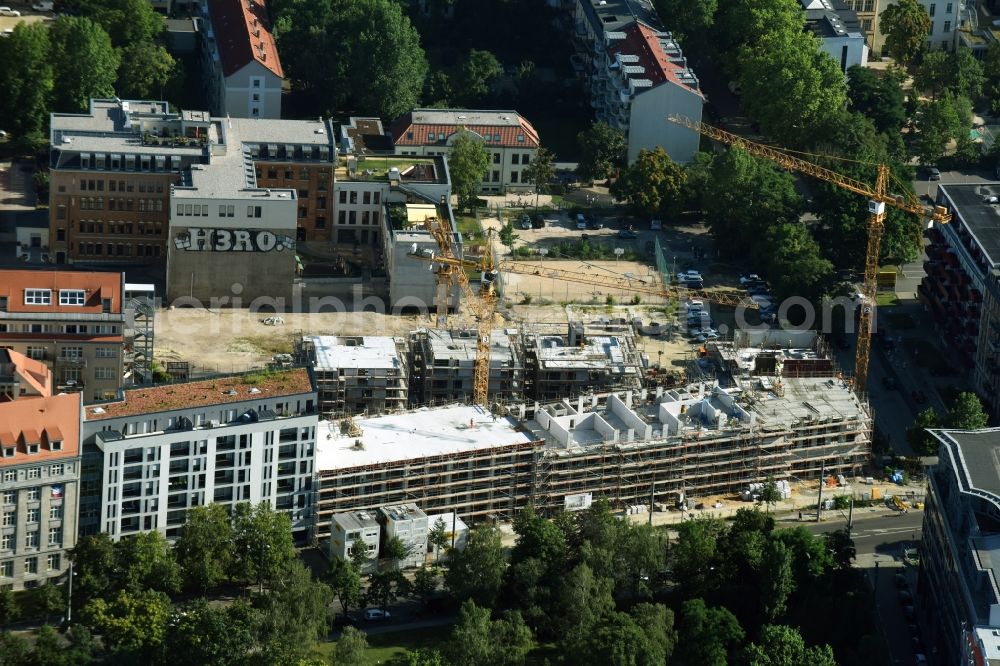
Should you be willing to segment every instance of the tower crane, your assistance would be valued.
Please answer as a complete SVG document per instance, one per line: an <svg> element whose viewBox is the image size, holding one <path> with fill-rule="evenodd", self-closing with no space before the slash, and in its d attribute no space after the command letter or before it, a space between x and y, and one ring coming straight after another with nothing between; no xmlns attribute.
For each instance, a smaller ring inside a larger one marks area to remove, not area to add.
<svg viewBox="0 0 1000 666"><path fill-rule="evenodd" d="M668 298L696 298L722 305L735 306L757 309L758 305L738 291L725 289L709 291L681 289L638 278L630 274L616 275L597 275L580 271L543 268L528 262L510 261L495 261L492 251L492 239L488 238L478 259L461 258L456 255L450 225L444 220L433 217L424 220L424 226L434 239L438 247L438 253L420 251L415 246L409 255L434 263L437 269L436 319L439 327L446 327L451 284L457 284L463 293L477 323L477 350L474 370L473 403L486 406L488 402L489 374L491 353L490 338L495 319L498 300L494 285L499 272L548 277L558 280ZM473 288L467 273L468 269L482 271L482 278L478 291Z"/></svg>
<svg viewBox="0 0 1000 666"><path fill-rule="evenodd" d="M887 205L942 223L950 222L951 216L943 206L937 206L929 209L910 193L895 195L888 192L889 166L877 163L877 175L874 185L848 177L809 161L792 155L782 149L754 142L713 126L681 116L669 115L668 121L685 127L726 145L739 147L754 156L767 159L786 169L808 175L863 196L869 199L864 283L855 360L854 387L856 392L866 391L872 332L876 305L878 264Z"/></svg>

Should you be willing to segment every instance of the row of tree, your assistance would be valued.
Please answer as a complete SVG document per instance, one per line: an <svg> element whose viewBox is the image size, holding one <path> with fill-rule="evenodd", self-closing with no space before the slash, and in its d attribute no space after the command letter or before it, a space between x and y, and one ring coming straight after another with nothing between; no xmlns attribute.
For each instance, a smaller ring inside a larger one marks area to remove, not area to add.
<svg viewBox="0 0 1000 666"><path fill-rule="evenodd" d="M981 401L975 393L963 392L957 395L954 402L945 415L941 414L933 407L929 407L919 414L907 432L907 438L915 452L919 455L932 456L938 453L939 441L926 430L938 428L946 428L962 430L975 430L985 428L988 424L988 417L983 408Z"/></svg>
<svg viewBox="0 0 1000 666"><path fill-rule="evenodd" d="M70 113L86 111L91 97L110 97L116 94L128 98L146 98L157 95L170 83L178 84L184 73L163 46L164 19L145 0L76 0L70 9L81 16L60 15L50 24L20 22L8 37L0 41L0 58L5 64L0 74L0 86L5 92L0 101L0 113L16 138L30 145L38 145L47 139L49 113L53 111Z"/></svg>

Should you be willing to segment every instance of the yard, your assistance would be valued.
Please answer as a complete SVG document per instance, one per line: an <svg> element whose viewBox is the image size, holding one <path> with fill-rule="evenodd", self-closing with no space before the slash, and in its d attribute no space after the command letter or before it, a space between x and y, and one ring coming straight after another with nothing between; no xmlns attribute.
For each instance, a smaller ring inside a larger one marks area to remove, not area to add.
<svg viewBox="0 0 1000 666"><path fill-rule="evenodd" d="M452 629L451 625L443 625L377 634L368 635L367 639L369 647L366 653L368 663L375 664L405 663L405 658L408 653L420 648L439 647L448 638ZM330 659L337 642L330 641L318 644L314 649L314 653L325 659ZM368 628L363 626L362 631Z"/></svg>

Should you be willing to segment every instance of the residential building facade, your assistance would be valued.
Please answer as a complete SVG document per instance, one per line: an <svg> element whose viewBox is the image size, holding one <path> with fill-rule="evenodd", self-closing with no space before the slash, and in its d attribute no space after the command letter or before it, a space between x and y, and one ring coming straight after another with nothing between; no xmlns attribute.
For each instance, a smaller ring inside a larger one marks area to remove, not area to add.
<svg viewBox="0 0 1000 666"><path fill-rule="evenodd" d="M947 338L950 346L958 355L965 371L971 374L976 388L991 413L1000 414L1000 286L1000 244L996 231L1000 226L1000 207L994 202L1000 200L1000 183L988 184L939 185L937 203L946 207L953 216L949 224L936 224L928 231L929 243L926 248L925 276L918 289L918 296L931 313L939 333Z"/></svg>
<svg viewBox="0 0 1000 666"><path fill-rule="evenodd" d="M941 49L951 51L956 47L960 21L961 2L956 1L926 0L918 0L919 4L924 7L932 21L932 28L928 35L928 48L932 50ZM844 0L845 5L857 14L861 30L865 35L872 54L882 56L885 45L885 35L881 32L879 21L882 12L890 5L895 4L893 0Z"/></svg>
<svg viewBox="0 0 1000 666"><path fill-rule="evenodd" d="M474 369L477 352L477 333L475 329L452 330L440 329L419 329L410 333L410 401L412 406L437 405L468 401L473 394ZM516 329L495 329L490 336L490 370L488 394L491 401L506 403L523 400L524 394L524 355L519 333Z"/></svg>
<svg viewBox="0 0 1000 666"><path fill-rule="evenodd" d="M820 48L835 61L842 72L846 73L851 66L867 66L869 51L866 34L862 31L861 22L857 13L852 10L841 0L800 0L806 15L806 26L820 41Z"/></svg>
<svg viewBox="0 0 1000 666"><path fill-rule="evenodd" d="M487 193L511 191L532 192L535 186L525 176L524 170L534 158L540 145L539 134L530 122L514 110L421 109L414 110L395 120L389 128L396 155L433 156L447 156L460 131L468 131L483 145L490 157L490 163L481 186L481 191Z"/></svg>
<svg viewBox="0 0 1000 666"><path fill-rule="evenodd" d="M76 544L80 469L80 396L74 393L54 396L30 398L0 404L0 544L0 588L18 590L35 587L48 581L60 582L69 566L67 552Z"/></svg>
<svg viewBox="0 0 1000 666"><path fill-rule="evenodd" d="M365 565L365 573L373 571L377 568L377 562L381 538L381 526L377 519L375 512L367 511L358 511L333 515L330 523L329 556L346 561L351 561L354 556L354 550L359 541L363 542L367 559Z"/></svg>
<svg viewBox="0 0 1000 666"><path fill-rule="evenodd" d="M281 99L284 76L264 0L203 0L200 10L202 21L202 56L206 91L212 113L218 116L276 119L281 118Z"/></svg>
<svg viewBox="0 0 1000 666"><path fill-rule="evenodd" d="M704 98L698 78L688 64L677 41L664 29L651 3L634 0L577 0L574 15L574 34L581 63L581 74L591 92L590 102L597 119L623 131L626 135L628 164L633 163L641 150L664 149L675 162L688 163L698 150L700 138L696 132L666 121L667 116L676 115L700 122Z"/></svg>
<svg viewBox="0 0 1000 666"><path fill-rule="evenodd" d="M1000 479L995 461L1000 453L1000 428L978 431L932 431L940 444L937 464L928 476L918 586L918 615L925 642L938 665L957 666L973 663L962 658L977 627L1000 630Z"/></svg>
<svg viewBox="0 0 1000 666"><path fill-rule="evenodd" d="M408 406L407 351L405 339L381 336L305 336L297 344L297 354L302 362L312 365L317 386L319 407L325 416L338 417L365 414L373 415L401 411Z"/></svg>
<svg viewBox="0 0 1000 666"><path fill-rule="evenodd" d="M418 567L425 563L427 553L428 517L415 503L406 503L392 506L380 507L378 514L378 520L383 525L382 535L384 551L384 544L394 539L398 539L406 551L406 556L394 562L396 566L400 568Z"/></svg>
<svg viewBox="0 0 1000 666"><path fill-rule="evenodd" d="M124 333L126 310L123 304L123 275L118 273L18 270L0 270L0 345L34 360L43 362L51 370L55 392L82 392L86 401L110 398L124 382Z"/></svg>
<svg viewBox="0 0 1000 666"><path fill-rule="evenodd" d="M290 516L294 541L307 543L313 519L313 482L317 416L315 388L309 370L297 369L264 375L246 375L123 391L116 401L86 407L82 429L84 467L80 519L81 535L104 531L116 540L142 531L159 530L172 540L178 537L188 509L212 503L228 505L265 502Z"/></svg>

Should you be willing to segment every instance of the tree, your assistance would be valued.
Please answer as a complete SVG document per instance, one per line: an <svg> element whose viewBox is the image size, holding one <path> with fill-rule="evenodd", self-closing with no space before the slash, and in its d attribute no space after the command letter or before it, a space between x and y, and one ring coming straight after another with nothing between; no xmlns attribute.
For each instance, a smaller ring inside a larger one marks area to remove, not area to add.
<svg viewBox="0 0 1000 666"><path fill-rule="evenodd" d="M112 594L112 577L115 573L116 564L115 559L114 543L107 533L102 532L95 535L89 535L81 537L74 548L69 551L68 555L74 566L74 608L81 608L91 599Z"/></svg>
<svg viewBox="0 0 1000 666"><path fill-rule="evenodd" d="M335 557L331 559L326 578L328 584L340 603L345 617L347 616L350 608L359 606L364 598L362 579L356 567L351 562Z"/></svg>
<svg viewBox="0 0 1000 666"><path fill-rule="evenodd" d="M261 622L258 634L265 663L294 663L305 656L316 641L326 635L329 625L328 609L333 597L329 587L322 583L313 580L309 570L300 560L292 559L284 564L278 571L270 592L261 599Z"/></svg>
<svg viewBox="0 0 1000 666"><path fill-rule="evenodd" d="M831 648L827 645L807 648L797 629L782 625L765 625L761 630L760 643L752 643L745 649L745 660L748 666L798 666L805 663L811 666L837 666Z"/></svg>
<svg viewBox="0 0 1000 666"><path fill-rule="evenodd" d="M479 526L470 531L465 548L451 554L448 569L445 576L445 584L453 597L459 600L471 599L487 607L492 607L500 590L506 565L499 529L489 526Z"/></svg>
<svg viewBox="0 0 1000 666"><path fill-rule="evenodd" d="M396 1L388 0L296 0L275 12L275 30L283 63L293 86L310 96L318 110L325 114L345 110L393 119L418 105L428 67L419 35ZM336 52L338 58L331 60L327 55Z"/></svg>
<svg viewBox="0 0 1000 666"><path fill-rule="evenodd" d="M139 42L123 48L121 64L118 74L118 90L121 95L134 99L161 98L163 89L175 74L176 62L166 49L151 42Z"/></svg>
<svg viewBox="0 0 1000 666"><path fill-rule="evenodd" d="M136 592L148 590L155 590L170 594L176 593L181 587L181 572L173 551L163 534L154 530L125 537L115 544L114 548L117 570L121 572L123 588Z"/></svg>
<svg viewBox="0 0 1000 666"><path fill-rule="evenodd" d="M620 177L612 185L610 191L617 199L626 199L637 214L652 216L672 217L681 211L686 180L686 171L671 160L663 148L657 147L653 150L641 150L635 162L623 170Z"/></svg>
<svg viewBox="0 0 1000 666"><path fill-rule="evenodd" d="M174 550L186 586L205 593L221 584L225 579L232 567L232 551L233 533L228 513L222 504L209 504L190 509Z"/></svg>
<svg viewBox="0 0 1000 666"><path fill-rule="evenodd" d="M365 633L351 626L347 626L343 630L335 646L333 663L337 666L365 666L370 663L365 653L368 647Z"/></svg>
<svg viewBox="0 0 1000 666"><path fill-rule="evenodd" d="M989 105L990 111L995 115L1000 114L1000 42L992 40L983 59L982 67L986 78L984 84L984 93ZM994 146L1000 145L994 142Z"/></svg>
<svg viewBox="0 0 1000 666"><path fill-rule="evenodd" d="M549 191L550 183L554 177L555 173L554 155L544 147L540 147L537 151L533 159L529 164L522 172L522 179L533 184L536 195L535 209L538 209L538 195Z"/></svg>
<svg viewBox="0 0 1000 666"><path fill-rule="evenodd" d="M53 86L53 72L50 57L49 27L39 23L29 24L22 22L16 25L9 36L0 41L0 58L4 64L0 77L0 86L6 93L0 97L0 113L8 127L16 136L28 138L33 141L44 141L48 121L49 104Z"/></svg>
<svg viewBox="0 0 1000 666"><path fill-rule="evenodd" d="M586 564L579 564L558 581L553 596L552 609L562 609L550 618L553 634L561 637L570 645L575 644L614 610L611 579L595 576ZM573 609L573 612L565 612L565 609Z"/></svg>
<svg viewBox="0 0 1000 666"><path fill-rule="evenodd" d="M567 546L564 534L554 522L548 520L536 512L533 506L528 505L515 516L512 527L517 537L510 558L513 564L531 557L539 559L547 568L563 571L565 562Z"/></svg>
<svg viewBox="0 0 1000 666"><path fill-rule="evenodd" d="M39 586L31 590L30 603L32 614L36 617L41 617L44 624L48 624L50 616L57 615L65 609L66 596L62 588L52 582L50 582Z"/></svg>
<svg viewBox="0 0 1000 666"><path fill-rule="evenodd" d="M825 535L827 549L831 551L838 567L844 570L850 569L852 562L856 556L856 549L853 541L850 537L849 531L845 528L841 528Z"/></svg>
<svg viewBox="0 0 1000 666"><path fill-rule="evenodd" d="M676 654L677 660L686 666L725 666L733 661L730 658L743 640L745 635L735 616L724 607L717 608L707 607L703 599L697 598L682 602L679 620L678 648Z"/></svg>
<svg viewBox="0 0 1000 666"><path fill-rule="evenodd" d="M906 432L907 439L914 451L920 455L936 455L938 446L938 440L928 433L928 429L938 428L942 425L940 416L933 407L929 407L918 414L913 424Z"/></svg>
<svg viewBox="0 0 1000 666"><path fill-rule="evenodd" d="M715 14L718 7L717 0L654 0L654 6L659 17L670 17L670 28L672 33L685 48L689 52L693 46L700 47L705 44L715 20Z"/></svg>
<svg viewBox="0 0 1000 666"><path fill-rule="evenodd" d="M782 499L781 493L773 477L768 476L761 489L759 501L764 504L768 512L771 506Z"/></svg>
<svg viewBox="0 0 1000 666"><path fill-rule="evenodd" d="M846 107L847 89L845 77L834 60L820 50L818 38L808 31L773 31L761 36L755 45L743 47L738 54L739 80L742 90L742 103L749 115L758 122L764 134L785 146L807 146L815 137L815 129ZM774 94L775 90L781 90L783 94Z"/></svg>
<svg viewBox="0 0 1000 666"><path fill-rule="evenodd" d="M133 655L138 658L147 658L159 651L165 639L171 608L170 599L162 592L151 590L131 591L122 589L111 602L98 598L90 601L83 610L84 624L102 635L104 643L116 654Z"/></svg>
<svg viewBox="0 0 1000 666"><path fill-rule="evenodd" d="M4 630L15 620L20 616L20 609L16 599L12 590L3 588L0 592L0 630Z"/></svg>
<svg viewBox="0 0 1000 666"><path fill-rule="evenodd" d="M580 178L586 181L607 179L614 170L624 163L627 150L627 143L623 132L603 122L595 122L589 129L578 134L577 139L580 151L580 158L577 171Z"/></svg>
<svg viewBox="0 0 1000 666"><path fill-rule="evenodd" d="M394 536L386 541L385 545L382 551L384 558L390 561L395 568L399 568L401 561L407 558L413 547L406 545L398 536Z"/></svg>
<svg viewBox="0 0 1000 666"><path fill-rule="evenodd" d="M983 410L981 401L975 393L967 392L962 392L957 397L948 415L949 427L954 429L973 430L985 428L989 419Z"/></svg>
<svg viewBox="0 0 1000 666"><path fill-rule="evenodd" d="M143 0L84 0L84 6L78 9L78 14L89 16L107 32L116 48L126 48L137 44L151 42L161 34L165 28L164 16L155 11L150 3Z"/></svg>
<svg viewBox="0 0 1000 666"><path fill-rule="evenodd" d="M919 133L917 140L917 152L922 164L933 164L943 156L949 142L953 139L967 132L971 124L971 105L963 98L956 98L949 93L934 101L920 103L917 121Z"/></svg>
<svg viewBox="0 0 1000 666"><path fill-rule="evenodd" d="M234 573L243 579L256 582L262 594L265 582L270 583L295 559L295 550L291 535L291 521L287 514L274 511L267 502L262 502L253 507L248 503L237 504L233 512L232 520L233 532L233 561Z"/></svg>
<svg viewBox="0 0 1000 666"><path fill-rule="evenodd" d="M682 587L689 590L688 595L696 596L704 593L718 584L714 570L716 555L717 539L724 526L718 521L711 519L699 519L701 520L686 521L678 525L678 536L671 552L676 579Z"/></svg>
<svg viewBox="0 0 1000 666"><path fill-rule="evenodd" d="M498 233L498 239L502 245L506 246L509 250L513 250L513 247L519 238L519 236L515 231L512 223L508 221L501 228Z"/></svg>
<svg viewBox="0 0 1000 666"><path fill-rule="evenodd" d="M524 663L525 658L533 645L533 638L531 632L524 623L519 613L513 612L498 620L491 620L489 608L479 608L472 600L467 600L461 606L456 624L445 646L445 653L454 666L516 666Z"/></svg>
<svg viewBox="0 0 1000 666"><path fill-rule="evenodd" d="M454 96L454 92L452 82L449 76L445 71L439 70L435 70L426 78L423 98L428 105L432 108L448 108Z"/></svg>
<svg viewBox="0 0 1000 666"><path fill-rule="evenodd" d="M451 536L442 517L438 517L428 534L428 541L435 549L435 561L437 564L440 560L440 555L443 550L450 546L450 540Z"/></svg>
<svg viewBox="0 0 1000 666"><path fill-rule="evenodd" d="M611 614L599 625L582 637L572 650L573 663L583 666L629 666L641 664L662 664L666 662L667 653L664 640L647 634L643 626L628 614L616 612ZM657 611L665 617L666 609L660 605Z"/></svg>
<svg viewBox="0 0 1000 666"><path fill-rule="evenodd" d="M951 58L947 51L943 50L925 52L913 75L913 85L915 89L926 92L930 92L932 99L936 99L938 95L949 86L953 68Z"/></svg>
<svg viewBox="0 0 1000 666"><path fill-rule="evenodd" d="M111 97L114 93L114 86L121 57L115 50L107 33L98 25L86 17L60 16L49 25L51 48L50 60L54 74L52 110L60 112L80 112L88 110L90 98Z"/></svg>
<svg viewBox="0 0 1000 666"><path fill-rule="evenodd" d="M8 631L0 632L0 656L3 660L3 666L27 666L31 663L30 658L30 645L27 640Z"/></svg>
<svg viewBox="0 0 1000 666"><path fill-rule="evenodd" d="M858 65L848 68L848 97L852 108L863 114L873 122L877 131L884 133L891 132L898 132L906 121L905 96L902 87L902 74L893 69L882 72Z"/></svg>
<svg viewBox="0 0 1000 666"><path fill-rule="evenodd" d="M458 70L457 75L454 79L454 88L463 104L467 107L474 107L488 97L493 82L503 75L503 67L491 51L472 49Z"/></svg>
<svg viewBox="0 0 1000 666"><path fill-rule="evenodd" d="M770 540L767 545L762 563L760 597L762 615L766 621L771 622L782 615L786 610L788 599L796 587L792 569L792 554L789 548L779 540Z"/></svg>
<svg viewBox="0 0 1000 666"><path fill-rule="evenodd" d="M185 662L205 666L224 666L243 662L255 646L257 627L261 617L245 600L237 600L226 607L210 605L205 599L201 598L187 603L173 614L168 626L165 654L183 655Z"/></svg>
<svg viewBox="0 0 1000 666"><path fill-rule="evenodd" d="M415 572L412 587L412 591L415 596L420 599L421 603L426 606L429 598L437 591L440 577L438 569L423 565Z"/></svg>
<svg viewBox="0 0 1000 666"><path fill-rule="evenodd" d="M920 51L924 48L932 23L925 8L916 0L900 0L896 3L889 5L879 16L879 30L885 37L885 45L891 54L901 66L906 67L910 65Z"/></svg>
<svg viewBox="0 0 1000 666"><path fill-rule="evenodd" d="M353 543L349 552L350 560L356 571L360 573L364 572L368 566L370 559L371 559L368 544L359 536Z"/></svg>
<svg viewBox="0 0 1000 666"><path fill-rule="evenodd" d="M366 603L381 608L385 608L399 597L406 596L409 591L409 582L399 570L385 570L376 572L370 576L368 589L366 593Z"/></svg>
<svg viewBox="0 0 1000 666"><path fill-rule="evenodd" d="M488 153L480 140L466 130L460 129L452 142L448 162L448 166L452 181L452 189L458 199L459 207L467 207L471 209L490 163Z"/></svg>

